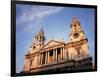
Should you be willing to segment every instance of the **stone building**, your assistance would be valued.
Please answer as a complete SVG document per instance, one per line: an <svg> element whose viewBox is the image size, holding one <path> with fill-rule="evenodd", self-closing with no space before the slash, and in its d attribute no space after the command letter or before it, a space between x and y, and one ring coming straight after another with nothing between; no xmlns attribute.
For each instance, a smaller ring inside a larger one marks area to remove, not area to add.
<svg viewBox="0 0 100 77"><path fill-rule="evenodd" d="M86 37L79 20L75 17L74 17L72 21L70 26L71 30L69 36L69 40L66 44L64 41L50 40L46 45L45 43L46 37L45 39L44 32L43 28L41 28L41 29L35 36L35 40L32 45L29 49L28 53L25 56L25 58L23 70L22 72L25 73L34 73L32 74L39 73L49 73L58 72L58 70L61 71L66 71L66 72L70 70L77 70L88 69L92 69L92 58L90 57L89 52L88 39Z"/></svg>

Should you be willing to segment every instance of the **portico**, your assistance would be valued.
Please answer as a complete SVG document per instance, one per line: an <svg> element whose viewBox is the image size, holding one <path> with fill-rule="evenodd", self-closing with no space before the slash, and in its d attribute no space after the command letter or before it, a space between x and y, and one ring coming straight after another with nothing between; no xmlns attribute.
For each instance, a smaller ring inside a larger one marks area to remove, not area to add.
<svg viewBox="0 0 100 77"><path fill-rule="evenodd" d="M64 59L65 57L65 55L63 55L64 51L64 47L61 47L57 48L53 48L49 50L45 51L47 50L40 52L40 60L39 58L40 62L39 60L40 64L40 65L53 63L56 62L58 62Z"/></svg>

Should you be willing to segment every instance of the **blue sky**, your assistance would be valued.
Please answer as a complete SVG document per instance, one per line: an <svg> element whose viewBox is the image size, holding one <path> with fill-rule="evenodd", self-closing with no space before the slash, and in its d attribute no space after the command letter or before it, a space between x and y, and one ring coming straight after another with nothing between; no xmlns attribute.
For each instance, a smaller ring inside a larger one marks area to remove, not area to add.
<svg viewBox="0 0 100 77"><path fill-rule="evenodd" d="M46 39L46 43L52 39L52 36L55 40L59 40L57 41L64 39L64 40L67 44L68 39L69 41L70 26L72 19L76 16L79 20L81 23L83 29L87 38L88 38L88 42L90 50L90 54L93 58L93 63L94 61L94 30L95 26L94 19L94 9L86 8L80 8L64 7L48 6L43 6L29 5L17 4L16 7L16 72L18 72L22 71L24 62L25 54L27 54L29 48L34 40L35 33L36 34L43 25Z"/></svg>

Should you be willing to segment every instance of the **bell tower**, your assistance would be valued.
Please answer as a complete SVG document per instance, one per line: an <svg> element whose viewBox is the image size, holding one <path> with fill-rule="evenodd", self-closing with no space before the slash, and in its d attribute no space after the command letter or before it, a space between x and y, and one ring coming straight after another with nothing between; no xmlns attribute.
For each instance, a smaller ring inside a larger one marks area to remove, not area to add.
<svg viewBox="0 0 100 77"><path fill-rule="evenodd" d="M35 35L35 41L38 45L39 44L40 47L44 45L46 39L45 39L43 27L42 27L39 32Z"/></svg>
<svg viewBox="0 0 100 77"><path fill-rule="evenodd" d="M46 39L45 39L43 27L42 27L39 32L35 35L35 39L31 47L29 48L28 53L25 57L24 66L23 71L28 71L34 68L38 67L39 63L39 51L44 45Z"/></svg>
<svg viewBox="0 0 100 77"><path fill-rule="evenodd" d="M79 21L76 17L74 17L70 26L71 27L71 31L69 37L70 35L70 40L74 42L74 41L78 41L85 38L85 35L83 30L82 29L81 25Z"/></svg>
<svg viewBox="0 0 100 77"><path fill-rule="evenodd" d="M77 18L78 17L74 17L72 21L70 26L71 28L70 34L69 35L70 43L71 47L69 48L70 54L71 59L72 58L79 57L84 57L89 56L89 50L88 39L86 37L81 25L80 22Z"/></svg>
<svg viewBox="0 0 100 77"><path fill-rule="evenodd" d="M41 47L43 47L46 39L45 39L43 27L41 27L40 31L36 33L34 40L35 39L30 49L29 53L33 53L38 51Z"/></svg>

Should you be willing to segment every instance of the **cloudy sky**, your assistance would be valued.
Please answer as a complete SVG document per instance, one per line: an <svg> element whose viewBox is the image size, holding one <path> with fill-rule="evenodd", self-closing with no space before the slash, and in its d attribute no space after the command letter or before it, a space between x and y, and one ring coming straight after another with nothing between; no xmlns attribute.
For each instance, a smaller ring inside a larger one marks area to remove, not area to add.
<svg viewBox="0 0 100 77"><path fill-rule="evenodd" d="M80 8L64 7L48 6L43 6L31 5L17 4L16 7L16 72L18 72L22 71L23 67L24 60L25 56L25 54L27 54L29 48L34 40L35 33L36 34L43 25L46 39L46 43L52 39L52 37L56 40L60 40L64 39L65 42L67 42L69 38L70 26L72 19L76 16L79 20L81 23L82 27L85 32L85 34L88 39L89 46L90 50L90 54L93 58L93 62L94 60L94 23L94 9L84 8Z"/></svg>

